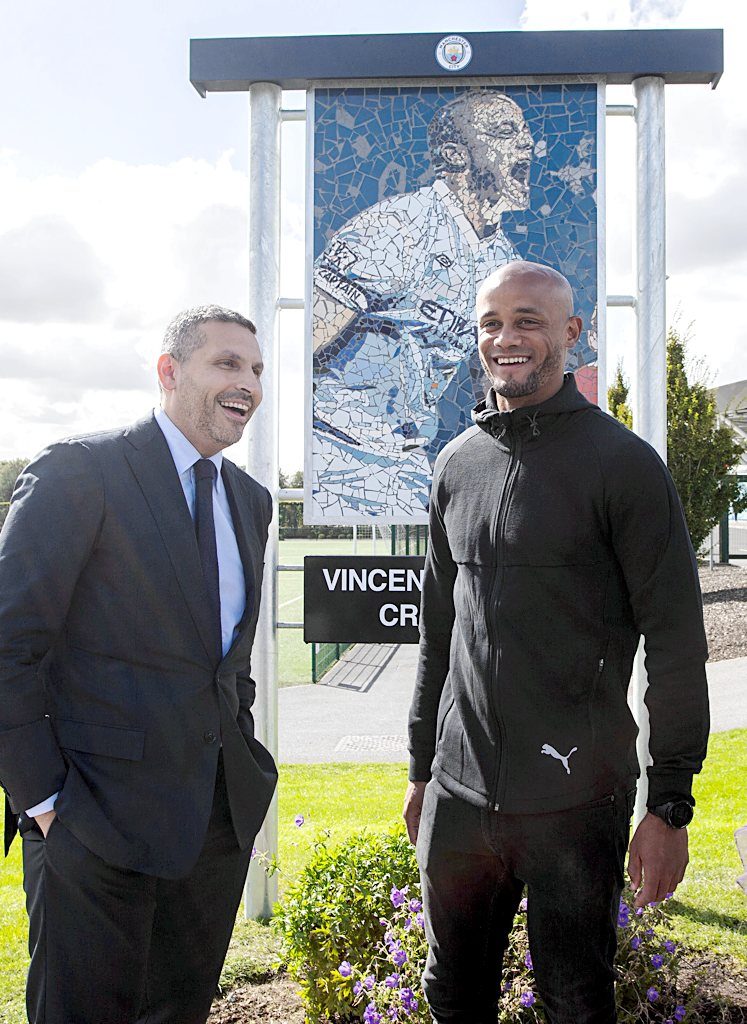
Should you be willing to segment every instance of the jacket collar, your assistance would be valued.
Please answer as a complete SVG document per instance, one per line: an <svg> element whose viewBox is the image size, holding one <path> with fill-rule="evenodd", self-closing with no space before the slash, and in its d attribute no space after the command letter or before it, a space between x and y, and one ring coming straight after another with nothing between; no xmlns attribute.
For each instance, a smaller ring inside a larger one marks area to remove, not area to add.
<svg viewBox="0 0 747 1024"><path fill-rule="evenodd" d="M493 387L488 391L484 400L478 404L472 412L472 419L475 424L488 433L499 439L508 433L521 435L522 439L529 442L538 440L544 431L565 415L595 407L578 391L574 375L566 372L561 390L544 402L506 412L498 409L496 395Z"/></svg>

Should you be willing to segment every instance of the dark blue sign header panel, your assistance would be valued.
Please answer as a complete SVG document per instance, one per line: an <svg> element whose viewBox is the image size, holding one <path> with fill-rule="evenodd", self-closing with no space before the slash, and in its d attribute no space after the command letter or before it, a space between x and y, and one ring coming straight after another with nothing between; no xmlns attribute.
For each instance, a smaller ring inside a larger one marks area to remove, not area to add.
<svg viewBox="0 0 747 1024"><path fill-rule="evenodd" d="M246 90L255 82L273 82L287 89L302 89L315 80L446 78L485 76L518 77L576 75L600 75L612 84L629 83L638 76L661 75L670 84L703 83L716 85L723 70L723 30L640 30L458 33L452 33L204 39L190 40L190 80L199 93Z"/></svg>

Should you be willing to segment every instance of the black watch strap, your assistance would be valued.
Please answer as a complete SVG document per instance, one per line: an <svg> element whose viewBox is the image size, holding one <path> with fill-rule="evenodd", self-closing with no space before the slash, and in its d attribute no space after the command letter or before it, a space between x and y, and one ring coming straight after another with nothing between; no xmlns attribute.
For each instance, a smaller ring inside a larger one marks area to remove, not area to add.
<svg viewBox="0 0 747 1024"><path fill-rule="evenodd" d="M684 799L679 799L648 807L649 812L661 818L670 828L679 829L686 827L692 821L693 815L693 807L691 801Z"/></svg>

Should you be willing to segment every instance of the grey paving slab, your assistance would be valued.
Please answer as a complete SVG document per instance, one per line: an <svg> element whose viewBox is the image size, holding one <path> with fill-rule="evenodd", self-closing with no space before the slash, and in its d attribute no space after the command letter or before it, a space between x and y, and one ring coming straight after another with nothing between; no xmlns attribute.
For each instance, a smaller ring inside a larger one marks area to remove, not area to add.
<svg viewBox="0 0 747 1024"><path fill-rule="evenodd" d="M417 659L417 645L357 645L318 684L283 688L279 694L279 760L284 763L359 762L404 762L408 758L406 746L407 716L413 689ZM711 732L747 727L747 657L707 664L711 714Z"/></svg>
<svg viewBox="0 0 747 1024"><path fill-rule="evenodd" d="M357 645L345 654L342 660L317 684L282 688L279 694L279 760L286 763L407 761L408 757L406 745L407 717L413 689L417 656L417 645Z"/></svg>

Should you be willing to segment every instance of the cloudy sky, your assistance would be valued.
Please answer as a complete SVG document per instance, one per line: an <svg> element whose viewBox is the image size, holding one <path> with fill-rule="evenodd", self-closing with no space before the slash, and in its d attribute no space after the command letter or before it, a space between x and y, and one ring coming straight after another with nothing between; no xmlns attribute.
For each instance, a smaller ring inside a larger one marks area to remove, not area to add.
<svg viewBox="0 0 747 1024"><path fill-rule="evenodd" d="M245 94L197 95L188 81L188 44L191 37L284 35L386 32L469 32L508 29L725 28L726 72L715 93L704 85L667 88L668 316L692 331L691 353L705 357L715 384L747 378L747 321L743 313L747 251L747 128L738 69L747 49L747 12L729 0L485 0L380 1L367 7L326 0L283 0L275 5L221 0L128 0L127 4L102 4L100 0L36 1L32 4L5 4L0 23L0 73L4 83L0 114L0 458L29 456L56 438L133 421L155 402L153 365L164 326L177 310L210 301L247 311L247 98ZM608 292L630 293L634 132L629 119L608 119ZM284 127L282 295L303 294L302 124ZM281 465L287 472L302 467L302 316L297 312L281 314ZM621 309L609 317L610 365L621 357L632 370L633 316ZM608 90L609 102L633 102L631 89ZM299 94L288 94L285 105L298 106ZM245 463L244 450L232 456Z"/></svg>

